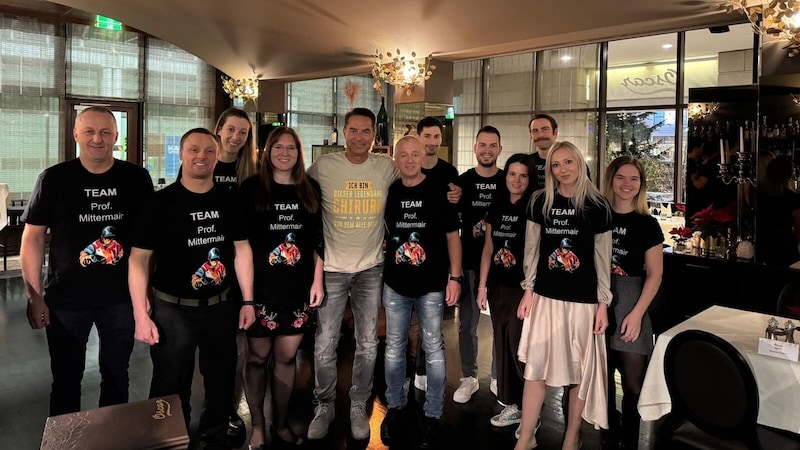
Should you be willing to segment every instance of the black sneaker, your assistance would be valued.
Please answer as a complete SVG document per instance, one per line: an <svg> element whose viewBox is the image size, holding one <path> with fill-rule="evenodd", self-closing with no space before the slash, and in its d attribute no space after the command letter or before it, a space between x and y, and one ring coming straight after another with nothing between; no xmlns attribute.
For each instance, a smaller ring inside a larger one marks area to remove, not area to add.
<svg viewBox="0 0 800 450"><path fill-rule="evenodd" d="M422 441L419 448L427 450L438 448L440 429L440 418L425 417L425 424Z"/></svg>
<svg viewBox="0 0 800 450"><path fill-rule="evenodd" d="M392 435L395 434L399 427L402 418L403 408L389 408L381 424L380 431L380 437L383 444L389 447L392 443Z"/></svg>

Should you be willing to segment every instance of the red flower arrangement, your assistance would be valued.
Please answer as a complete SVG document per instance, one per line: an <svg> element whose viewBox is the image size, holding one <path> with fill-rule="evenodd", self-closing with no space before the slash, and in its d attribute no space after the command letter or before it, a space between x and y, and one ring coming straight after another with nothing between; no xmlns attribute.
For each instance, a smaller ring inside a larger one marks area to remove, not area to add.
<svg viewBox="0 0 800 450"><path fill-rule="evenodd" d="M692 231L700 231L703 238L713 236L724 235L727 231L728 226L736 219L736 204L732 203L720 209L713 209L712 205L694 214L690 219L692 226Z"/></svg>
<svg viewBox="0 0 800 450"><path fill-rule="evenodd" d="M680 242L684 241L689 238L692 234L694 230L688 227L674 227L668 232L672 235L672 239Z"/></svg>

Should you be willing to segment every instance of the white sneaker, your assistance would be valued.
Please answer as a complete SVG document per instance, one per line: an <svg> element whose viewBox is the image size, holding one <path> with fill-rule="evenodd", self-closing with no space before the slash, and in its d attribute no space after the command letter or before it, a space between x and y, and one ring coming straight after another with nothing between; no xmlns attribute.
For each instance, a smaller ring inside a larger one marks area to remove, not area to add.
<svg viewBox="0 0 800 450"><path fill-rule="evenodd" d="M534 437L537 434L538 430L542 424L541 417L540 417L535 428L534 429L533 433ZM521 424L520 426L518 426L515 432L515 437L518 441L519 439L521 434L520 429Z"/></svg>
<svg viewBox="0 0 800 450"><path fill-rule="evenodd" d="M427 391L427 376L425 375L415 375L414 382L414 386L418 389L425 392Z"/></svg>
<svg viewBox="0 0 800 450"><path fill-rule="evenodd" d="M498 414L494 416L489 420L491 424L496 427L504 427L520 423L521 419L521 410L518 409L517 405L512 404L507 406Z"/></svg>
<svg viewBox="0 0 800 450"><path fill-rule="evenodd" d="M478 391L479 387L479 383L476 377L466 377L464 378L460 378L460 384L456 391L454 392L453 399L456 403L465 403L469 401L474 393Z"/></svg>
<svg viewBox="0 0 800 450"><path fill-rule="evenodd" d="M368 439L370 434L369 417L367 416L365 403L351 403L350 414L351 433L354 439L359 440L364 440Z"/></svg>
<svg viewBox="0 0 800 450"><path fill-rule="evenodd" d="M315 415L308 428L307 433L309 439L322 439L327 435L329 427L335 416L335 409L333 403L319 403L315 409Z"/></svg>
<svg viewBox="0 0 800 450"><path fill-rule="evenodd" d="M491 378L490 385L490 392L492 392L496 397L498 394L498 386L497 379L495 378Z"/></svg>
<svg viewBox="0 0 800 450"><path fill-rule="evenodd" d="M410 384L410 378L406 377L404 382L403 385L403 389L404 397L408 397L409 390Z"/></svg>

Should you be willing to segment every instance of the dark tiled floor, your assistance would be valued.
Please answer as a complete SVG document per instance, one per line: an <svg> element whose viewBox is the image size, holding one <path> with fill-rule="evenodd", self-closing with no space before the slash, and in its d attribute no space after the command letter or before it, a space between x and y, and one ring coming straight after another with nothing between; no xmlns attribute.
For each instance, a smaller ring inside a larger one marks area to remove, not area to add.
<svg viewBox="0 0 800 450"><path fill-rule="evenodd" d="M14 273L0 273L0 449L36 449L40 445L42 429L47 415L50 379L49 360L44 332L30 330L25 315L25 295L21 279ZM451 308L446 314L445 327L448 381L443 422L443 449L512 449L514 444L513 428L495 429L489 423L489 418L501 409L489 391L491 330L490 317L482 316L479 328L479 379L482 387L469 403L463 405L452 402L452 395L460 378L457 345L457 319ZM369 442L355 442L349 439L349 401L347 396L354 345L353 338L346 333L340 344L339 358L340 366L335 421L327 438L308 447L320 449L385 449L379 438L380 423L385 413L383 370L383 360L379 357L376 371L374 390L377 394L372 405L371 436ZM292 402L291 425L298 433L303 433L313 414L312 397L313 382L310 343L305 344L299 355L297 384ZM560 407L561 389L548 389L538 449L559 449L565 420ZM130 401L146 399L149 386L151 367L147 346L137 342L130 363L131 382ZM99 391L99 377L97 363L97 339L93 332L90 342L83 386L83 408L88 409L97 406ZM582 434L585 450L600 449L599 433L584 423ZM200 376L196 373L192 405L194 429L201 406L202 390ZM392 448L413 448L413 442L420 433L412 420L409 425L410 443ZM422 392L416 391L409 406L421 417ZM648 448L649 425L642 428L641 449ZM239 411L249 424L249 413L243 400Z"/></svg>

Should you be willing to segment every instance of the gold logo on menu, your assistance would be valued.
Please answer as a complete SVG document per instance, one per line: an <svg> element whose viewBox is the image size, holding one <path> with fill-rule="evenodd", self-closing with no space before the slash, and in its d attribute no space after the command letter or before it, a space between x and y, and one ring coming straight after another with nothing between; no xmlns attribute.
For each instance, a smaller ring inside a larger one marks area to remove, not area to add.
<svg viewBox="0 0 800 450"><path fill-rule="evenodd" d="M156 408L156 412L151 416L157 420L162 420L171 415L171 406L169 402L163 399L157 399L155 403Z"/></svg>

